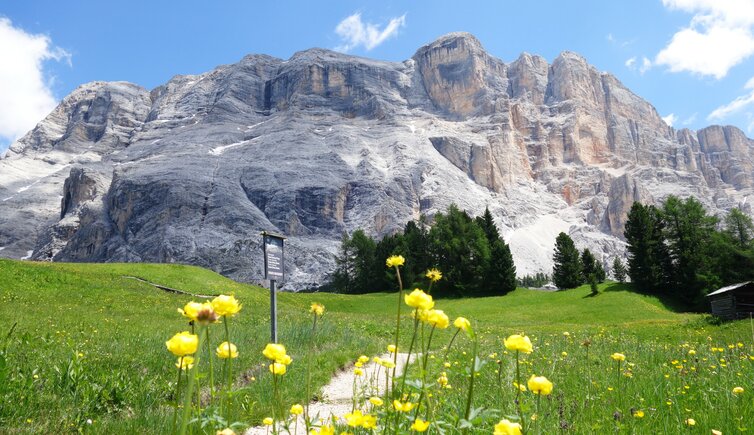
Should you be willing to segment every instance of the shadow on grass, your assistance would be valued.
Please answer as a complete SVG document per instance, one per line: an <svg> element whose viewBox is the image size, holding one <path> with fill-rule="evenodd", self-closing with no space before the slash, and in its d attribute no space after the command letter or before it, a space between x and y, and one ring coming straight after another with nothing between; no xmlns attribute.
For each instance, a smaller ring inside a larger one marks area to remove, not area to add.
<svg viewBox="0 0 754 435"><path fill-rule="evenodd" d="M695 309L682 301L672 296L668 295L655 294L639 290L633 283L624 283L612 282L605 285L601 290L603 292L630 292L638 294L657 298L664 308L677 313L692 312L704 312L705 310L699 308Z"/></svg>

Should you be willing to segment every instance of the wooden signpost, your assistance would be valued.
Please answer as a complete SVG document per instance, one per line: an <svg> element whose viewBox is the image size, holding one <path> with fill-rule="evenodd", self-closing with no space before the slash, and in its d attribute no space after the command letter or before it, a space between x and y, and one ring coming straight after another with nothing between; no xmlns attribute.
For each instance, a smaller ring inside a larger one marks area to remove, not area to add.
<svg viewBox="0 0 754 435"><path fill-rule="evenodd" d="M276 292L276 280L284 281L284 243L285 237L267 231L262 232L263 240L264 263L265 279L270 280L270 292L271 338L271 342L278 343L277 337Z"/></svg>

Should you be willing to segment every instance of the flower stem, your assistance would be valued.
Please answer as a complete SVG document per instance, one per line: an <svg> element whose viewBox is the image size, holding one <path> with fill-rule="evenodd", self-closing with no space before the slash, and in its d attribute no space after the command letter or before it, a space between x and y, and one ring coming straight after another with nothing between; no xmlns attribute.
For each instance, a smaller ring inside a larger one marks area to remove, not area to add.
<svg viewBox="0 0 754 435"><path fill-rule="evenodd" d="M540 417L540 408L541 392L537 394L536 410L536 414L535 425L537 435L540 435L540 427L539 423Z"/></svg>
<svg viewBox="0 0 754 435"><path fill-rule="evenodd" d="M175 400L175 406L173 420L173 430L175 434L177 427L177 417L180 399L181 375L183 364L184 356L181 356L179 360L178 374L178 378L177 382Z"/></svg>
<svg viewBox="0 0 754 435"><path fill-rule="evenodd" d="M402 382L400 392L401 397L404 390L410 359L413 347L416 339L419 320L418 317L418 312L414 322L414 328L412 338L410 343L408 352L407 361L403 371Z"/></svg>
<svg viewBox="0 0 754 435"><path fill-rule="evenodd" d="M474 387L475 373L477 354L477 341L475 336L473 342L472 361L471 365L469 387L465 412L465 419L469 419L470 415L471 407L473 396Z"/></svg>
<svg viewBox="0 0 754 435"><path fill-rule="evenodd" d="M211 342L209 332L209 327L206 327L206 333L207 337L206 341L207 357L209 365L209 380L210 394L210 398L214 398L214 384L213 363L213 359L211 353Z"/></svg>
<svg viewBox="0 0 754 435"><path fill-rule="evenodd" d="M185 435L190 417L192 408L191 405L192 394L196 378L198 374L198 369L200 361L200 357L199 350L200 350L206 335L207 326L201 326L199 330L197 350L195 357L194 364L187 376L187 386L184 398L183 411L182 413L181 426L179 433L181 435ZM199 403L198 408L202 405Z"/></svg>
<svg viewBox="0 0 754 435"><path fill-rule="evenodd" d="M225 340L227 344L227 353L228 358L225 358L225 365L227 388L225 396L225 400L226 420L230 421L230 397L229 397L232 387L232 363L230 343L229 326L228 316L224 314L223 320L225 332Z"/></svg>
<svg viewBox="0 0 754 435"><path fill-rule="evenodd" d="M392 376L392 390L395 391L395 375L397 367L398 343L399 339L401 318L400 315L403 296L403 286L399 267L395 265L396 274L399 285L399 293L397 309L396 325L396 329L394 343L396 347L396 351L394 353L394 364Z"/></svg>
<svg viewBox="0 0 754 435"><path fill-rule="evenodd" d="M316 313L313 313L313 320L307 355L306 387L305 410L304 418L306 427L306 433L308 434L311 430L309 411L309 403L311 400L311 361L313 357L312 354L314 346L315 335L318 317Z"/></svg>

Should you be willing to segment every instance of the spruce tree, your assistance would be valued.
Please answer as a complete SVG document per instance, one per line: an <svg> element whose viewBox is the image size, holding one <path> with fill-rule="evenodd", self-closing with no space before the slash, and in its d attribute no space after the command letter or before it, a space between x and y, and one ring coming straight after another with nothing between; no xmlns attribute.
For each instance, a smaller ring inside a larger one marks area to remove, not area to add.
<svg viewBox="0 0 754 435"><path fill-rule="evenodd" d="M583 251L581 255L582 273L582 283L589 283L589 277L594 274L596 278L597 267L596 260L594 256L588 248Z"/></svg>
<svg viewBox="0 0 754 435"><path fill-rule="evenodd" d="M699 303L706 292L720 284L720 279L714 271L713 263L714 255L712 251L713 243L713 236L717 222L716 218L708 215L702 204L697 200L691 197L683 200L671 195L666 200L663 206L662 214L665 224L665 235L673 263L673 281L675 294L691 305Z"/></svg>
<svg viewBox="0 0 754 435"><path fill-rule="evenodd" d="M556 237L556 243L554 257L553 279L556 286L560 289L565 289L578 287L582 282L582 268L579 253L574 244L572 239L566 234L562 232Z"/></svg>
<svg viewBox="0 0 754 435"><path fill-rule="evenodd" d="M660 293L667 292L671 283L672 265L665 241L663 232L664 226L661 214L654 206L648 206L635 202L628 214L624 234L627 242L628 260L628 275L639 290L652 293Z"/></svg>
<svg viewBox="0 0 754 435"><path fill-rule="evenodd" d="M616 257L613 261L612 266L612 270L613 278L620 283L624 283L626 278L626 272L625 267L620 258Z"/></svg>

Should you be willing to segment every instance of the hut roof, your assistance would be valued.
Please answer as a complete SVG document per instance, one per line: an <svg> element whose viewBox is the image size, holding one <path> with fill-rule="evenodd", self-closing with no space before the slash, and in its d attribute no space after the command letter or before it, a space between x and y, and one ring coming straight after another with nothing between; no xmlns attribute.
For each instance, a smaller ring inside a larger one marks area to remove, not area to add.
<svg viewBox="0 0 754 435"><path fill-rule="evenodd" d="M752 281L748 281L744 282L730 285L719 289L713 292L708 294L707 297L708 297L724 293L733 290L743 287L752 283Z"/></svg>

